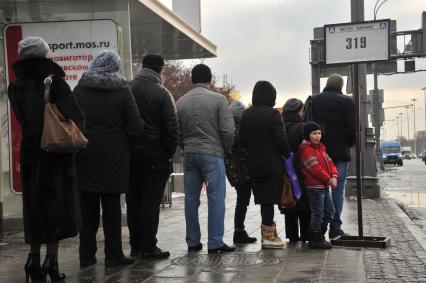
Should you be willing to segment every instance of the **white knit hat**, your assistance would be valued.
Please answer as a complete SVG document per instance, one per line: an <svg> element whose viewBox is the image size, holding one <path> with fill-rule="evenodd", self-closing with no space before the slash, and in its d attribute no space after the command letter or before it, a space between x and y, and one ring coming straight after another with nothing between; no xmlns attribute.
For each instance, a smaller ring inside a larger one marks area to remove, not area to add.
<svg viewBox="0 0 426 283"><path fill-rule="evenodd" d="M50 50L48 43L42 38L40 37L26 37L25 39L21 40L18 44L18 53L20 57L25 58L34 57L38 57L47 58L47 56Z"/></svg>

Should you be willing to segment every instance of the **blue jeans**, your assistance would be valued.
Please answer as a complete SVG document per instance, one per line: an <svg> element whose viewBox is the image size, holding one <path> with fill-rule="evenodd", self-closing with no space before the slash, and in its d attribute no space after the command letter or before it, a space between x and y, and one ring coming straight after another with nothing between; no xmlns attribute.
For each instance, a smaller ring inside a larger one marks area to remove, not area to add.
<svg viewBox="0 0 426 283"><path fill-rule="evenodd" d="M337 168L339 176L336 188L332 190L332 199L335 210L333 217L330 223L330 230L337 230L341 229L342 222L341 219L341 215L343 208L345 189L346 178L348 173L349 162L345 161L336 161L335 164Z"/></svg>
<svg viewBox="0 0 426 283"><path fill-rule="evenodd" d="M203 180L207 186L208 208L208 249L221 248L224 244L223 240L224 228L225 205L226 187L224 159L206 154L184 153L184 180L185 202L186 234L186 240L188 247L199 245L201 235L198 214L198 210L200 203L200 194Z"/></svg>
<svg viewBox="0 0 426 283"><path fill-rule="evenodd" d="M331 220L335 211L334 210L333 203L331 199L331 194L329 189L318 189L308 188L307 190L310 202L311 207L311 211L310 232L315 233L326 232L327 226Z"/></svg>

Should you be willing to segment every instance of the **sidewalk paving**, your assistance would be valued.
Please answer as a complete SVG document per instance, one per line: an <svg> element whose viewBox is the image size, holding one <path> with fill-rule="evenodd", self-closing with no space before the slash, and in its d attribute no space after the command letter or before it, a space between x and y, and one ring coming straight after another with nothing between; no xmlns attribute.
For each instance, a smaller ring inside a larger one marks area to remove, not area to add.
<svg viewBox="0 0 426 283"><path fill-rule="evenodd" d="M220 255L207 255L207 196L203 193L200 211L200 220L202 228L202 241L204 245L202 252L188 254L185 239L185 223L182 197L173 199L173 206L161 210L158 238L159 248L171 250L171 257L166 260L142 260L123 268L105 268L103 258L103 237L101 228L98 234L100 248L97 254L98 263L90 268L80 269L78 258L78 237L61 242L59 259L61 271L67 275L66 282L285 282L426 282L426 240L424 234L420 232L391 200L384 198L377 200L364 200L364 236L391 236L391 243L389 249L355 248L335 247L331 250L309 250L305 244L299 243L282 250L260 250L260 207L253 204L249 207L246 222L246 228L249 234L258 238L258 243L238 247L236 252ZM3 242L9 244L0 246L0 282L24 282L24 265L29 248L23 244L23 233L6 234ZM232 244L234 210L236 195L233 189L229 187L227 192L225 228L225 243ZM345 231L353 235L357 235L357 221L356 200L346 199L343 218ZM276 210L275 220L281 237L285 238L283 226L284 217ZM130 251L127 227L123 227L123 247L127 255Z"/></svg>

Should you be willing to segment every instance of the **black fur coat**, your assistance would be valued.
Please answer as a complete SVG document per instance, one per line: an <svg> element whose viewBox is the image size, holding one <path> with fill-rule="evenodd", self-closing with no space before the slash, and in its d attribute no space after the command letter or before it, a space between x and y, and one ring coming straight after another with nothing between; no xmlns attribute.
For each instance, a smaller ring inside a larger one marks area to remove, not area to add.
<svg viewBox="0 0 426 283"><path fill-rule="evenodd" d="M78 205L78 199L75 179L74 154L61 154L42 151L40 147L44 116L44 88L43 81L50 74L54 74L51 90L51 102L56 103L59 109L65 117L73 120L79 125L83 125L83 117L69 87L63 78L65 74L59 65L46 58L29 58L18 61L12 65L17 79L9 85L8 92L9 99L17 119L22 129L22 138L20 148L20 163L23 197L23 213L25 241L30 244L41 244L55 242L65 238L76 236L79 228Z"/></svg>

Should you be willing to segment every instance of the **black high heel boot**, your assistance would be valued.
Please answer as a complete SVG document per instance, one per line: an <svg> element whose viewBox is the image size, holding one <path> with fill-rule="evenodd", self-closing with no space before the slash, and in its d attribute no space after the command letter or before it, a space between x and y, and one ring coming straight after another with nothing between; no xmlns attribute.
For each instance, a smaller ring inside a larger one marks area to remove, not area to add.
<svg viewBox="0 0 426 283"><path fill-rule="evenodd" d="M42 271L46 274L48 274L51 280L51 282L56 282L64 280L66 276L65 274L59 272L57 256L50 255L46 255L45 261L44 262L42 266Z"/></svg>
<svg viewBox="0 0 426 283"><path fill-rule="evenodd" d="M29 253L28 256L26 263L24 267L26 276L26 282L28 283L30 278L32 282L45 282L45 275L42 271L42 269L40 265L40 254L38 253Z"/></svg>

